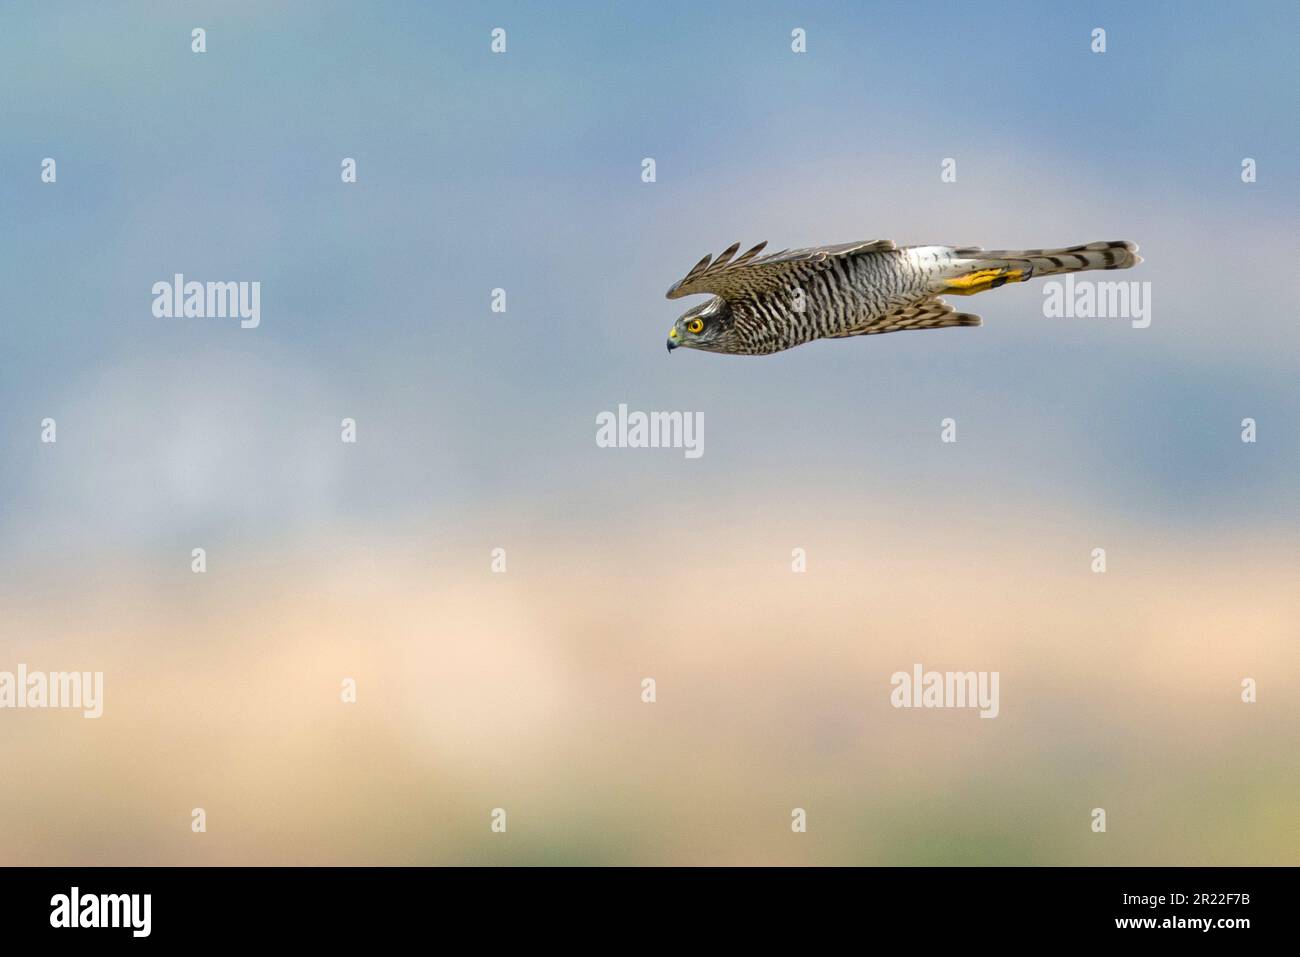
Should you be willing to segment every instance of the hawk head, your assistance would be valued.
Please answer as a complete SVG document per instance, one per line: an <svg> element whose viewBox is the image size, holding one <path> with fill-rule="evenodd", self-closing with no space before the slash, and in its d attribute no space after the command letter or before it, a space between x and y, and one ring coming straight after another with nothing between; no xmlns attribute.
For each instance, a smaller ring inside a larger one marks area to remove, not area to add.
<svg viewBox="0 0 1300 957"><path fill-rule="evenodd" d="M735 340L733 320L730 307L724 299L715 295L704 303L689 310L676 320L668 335L667 348L669 352L679 347L724 353L739 351L740 344Z"/></svg>

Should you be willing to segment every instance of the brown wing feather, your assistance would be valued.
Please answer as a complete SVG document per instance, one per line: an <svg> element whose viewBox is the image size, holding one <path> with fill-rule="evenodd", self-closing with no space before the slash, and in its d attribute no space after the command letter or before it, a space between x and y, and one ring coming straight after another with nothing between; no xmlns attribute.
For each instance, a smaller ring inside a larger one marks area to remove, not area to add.
<svg viewBox="0 0 1300 957"><path fill-rule="evenodd" d="M859 242L782 251L759 258L759 253L767 246L766 242L760 243L733 260L740 243L733 244L716 258L706 256L666 293L667 298L674 299L694 294L707 293L731 298L748 293L761 293L783 288L789 275L797 270L823 267L831 258L868 252L892 250L896 248L891 240L870 240Z"/></svg>
<svg viewBox="0 0 1300 957"><path fill-rule="evenodd" d="M957 326L978 326L983 323L978 315L956 312L951 305L936 297L902 307L888 314L829 338L839 338L920 329L942 328Z"/></svg>

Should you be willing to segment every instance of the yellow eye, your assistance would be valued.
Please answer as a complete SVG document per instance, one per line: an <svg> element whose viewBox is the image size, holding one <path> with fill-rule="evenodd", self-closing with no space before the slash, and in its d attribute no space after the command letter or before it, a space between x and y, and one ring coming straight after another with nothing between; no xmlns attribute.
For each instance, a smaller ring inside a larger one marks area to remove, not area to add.
<svg viewBox="0 0 1300 957"><path fill-rule="evenodd" d="M704 321L700 318L697 317L690 320L687 324L687 330L693 334L697 334L701 332L704 326Z"/></svg>

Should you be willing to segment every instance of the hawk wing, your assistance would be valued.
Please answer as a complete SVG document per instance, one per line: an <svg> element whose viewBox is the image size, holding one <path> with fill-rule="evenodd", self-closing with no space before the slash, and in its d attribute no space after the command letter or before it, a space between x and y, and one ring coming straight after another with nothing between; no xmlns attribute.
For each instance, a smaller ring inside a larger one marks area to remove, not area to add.
<svg viewBox="0 0 1300 957"><path fill-rule="evenodd" d="M840 333L825 338L839 338L920 329L942 328L956 326L979 326L983 322L978 315L957 312L952 306L935 296L898 309Z"/></svg>
<svg viewBox="0 0 1300 957"><path fill-rule="evenodd" d="M894 250L896 246L891 240L871 240L859 242L784 251L759 257L759 253L767 246L764 241L733 260L740 244L733 244L716 258L707 255L665 293L668 299L674 299L694 294L707 293L730 299L784 289L795 279L826 267L831 259L867 252Z"/></svg>

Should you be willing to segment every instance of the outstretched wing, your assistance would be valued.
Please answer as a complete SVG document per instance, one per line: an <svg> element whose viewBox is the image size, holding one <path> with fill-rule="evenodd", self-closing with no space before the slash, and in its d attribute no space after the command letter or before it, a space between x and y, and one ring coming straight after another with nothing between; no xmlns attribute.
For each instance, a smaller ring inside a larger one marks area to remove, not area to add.
<svg viewBox="0 0 1300 957"><path fill-rule="evenodd" d="M900 308L850 329L826 338L839 338L920 329L943 328L957 326L979 326L983 322L978 315L957 312L952 306L937 297L933 297Z"/></svg>
<svg viewBox="0 0 1300 957"><path fill-rule="evenodd" d="M865 252L894 250L896 245L890 240L867 241L784 251L759 257L759 253L767 246L766 242L761 243L734 259L740 243L733 244L716 258L706 256L666 293L667 298L674 299L701 293L715 294L727 299L780 290L814 272L826 267L832 259Z"/></svg>

